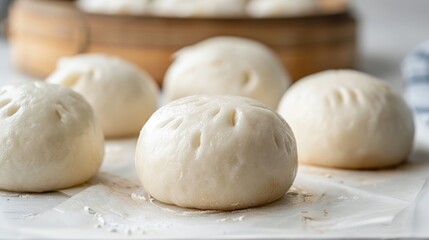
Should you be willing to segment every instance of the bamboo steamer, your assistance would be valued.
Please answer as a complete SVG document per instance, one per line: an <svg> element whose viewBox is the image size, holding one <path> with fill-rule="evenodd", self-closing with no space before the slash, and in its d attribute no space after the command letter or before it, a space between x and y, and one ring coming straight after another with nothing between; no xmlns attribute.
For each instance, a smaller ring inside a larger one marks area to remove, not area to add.
<svg viewBox="0 0 429 240"><path fill-rule="evenodd" d="M140 16L118 16L84 13L75 7L72 1L46 0L19 0L11 7L8 33L12 48L12 58L18 68L32 75L43 78L50 74L55 68L57 60L62 57L82 53L104 53L116 55L132 61L150 73L161 84L165 72L171 62L174 52L183 47L214 36L223 35L237 36L254 39L266 44L275 50L294 80L318 71L335 68L354 68L356 59L357 37L356 22L351 13L347 11L341 11L329 14L311 15L297 17L262 19L240 18L217 19L209 18L171 18Z"/></svg>

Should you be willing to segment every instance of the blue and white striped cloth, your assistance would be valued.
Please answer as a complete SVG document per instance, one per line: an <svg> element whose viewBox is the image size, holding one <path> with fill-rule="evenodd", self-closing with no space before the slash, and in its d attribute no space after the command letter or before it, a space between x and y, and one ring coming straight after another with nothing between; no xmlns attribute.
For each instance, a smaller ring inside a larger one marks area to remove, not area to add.
<svg viewBox="0 0 429 240"><path fill-rule="evenodd" d="M406 89L405 94L405 98L414 112L418 133L422 141L429 146L429 41L426 41L407 56L403 64L402 72L405 79L405 85Z"/></svg>
<svg viewBox="0 0 429 240"><path fill-rule="evenodd" d="M405 82L406 91L405 92L405 98L410 106L413 110L415 118L417 134L416 140L418 145L423 145L425 149L429 149L429 41L426 41L409 54L404 61L402 71ZM418 197L410 209L412 210L412 224L413 232L419 236L423 236L427 237L429 234L429 207L428 203L429 199L429 179L427 179L426 183Z"/></svg>

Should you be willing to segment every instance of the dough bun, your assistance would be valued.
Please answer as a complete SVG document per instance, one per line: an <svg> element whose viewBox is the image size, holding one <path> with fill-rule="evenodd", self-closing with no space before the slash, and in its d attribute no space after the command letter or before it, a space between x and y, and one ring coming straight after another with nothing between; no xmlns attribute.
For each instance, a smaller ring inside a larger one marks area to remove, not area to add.
<svg viewBox="0 0 429 240"><path fill-rule="evenodd" d="M250 0L246 8L248 15L253 17L260 18L280 17L301 15L310 13L314 12L318 10L318 0Z"/></svg>
<svg viewBox="0 0 429 240"><path fill-rule="evenodd" d="M391 167L399 164L406 160L412 148L414 135L414 125L411 112L403 100L387 83L366 74L351 70L330 70L309 76L299 81L289 89L283 98L279 107L279 113L287 120L294 132L297 140L299 161L303 163L327 167L332 167L350 169L369 169Z"/></svg>
<svg viewBox="0 0 429 240"><path fill-rule="evenodd" d="M245 9L246 0L179 0L153 0L151 6L151 10L152 14L157 16L172 17L235 17L244 15Z"/></svg>
<svg viewBox="0 0 429 240"><path fill-rule="evenodd" d="M166 73L165 82L165 94L168 100L174 100L182 97L199 94L218 95L234 95L247 97L257 100L276 110L279 101L291 82L281 63L274 53L266 46L258 42L252 40L234 37L215 37L183 49L176 54L175 60Z"/></svg>
<svg viewBox="0 0 429 240"><path fill-rule="evenodd" d="M48 78L48 82L69 87L82 95L91 105L101 125L106 138L112 138L125 137L137 135L147 120L157 108L159 91L152 77L136 66L122 59L112 56L97 54L85 54L61 59L55 72Z"/></svg>
<svg viewBox="0 0 429 240"><path fill-rule="evenodd" d="M150 6L151 0L78 0L77 4L79 8L86 12L93 13L105 14L120 15L139 15L148 14L150 11Z"/></svg>
<svg viewBox="0 0 429 240"><path fill-rule="evenodd" d="M158 200L165 203L189 208L219 210L232 210L258 206L272 202L282 197L293 183L297 169L297 159L296 146L293 134L287 123L275 112L258 102L250 99L233 96L192 96L177 100L159 109L149 120L142 130L138 142L136 153L136 169L145 191Z"/></svg>
<svg viewBox="0 0 429 240"><path fill-rule="evenodd" d="M0 144L1 148L0 155L0 189L19 192L44 192L67 188L84 183L96 174L102 162L104 153L104 140L101 128L97 123L90 105L78 94L66 88L44 83L38 82L36 83L23 83L5 86L0 89L0 126L2 130L0 134Z"/></svg>

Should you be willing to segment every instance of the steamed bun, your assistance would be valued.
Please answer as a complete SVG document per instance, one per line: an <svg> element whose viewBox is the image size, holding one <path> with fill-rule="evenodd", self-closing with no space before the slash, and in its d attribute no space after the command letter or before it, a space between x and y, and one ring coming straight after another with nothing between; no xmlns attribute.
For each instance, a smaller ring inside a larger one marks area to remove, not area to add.
<svg viewBox="0 0 429 240"><path fill-rule="evenodd" d="M21 192L41 192L58 190L81 184L87 181L96 174L102 162L104 153L104 140L101 128L96 120L89 104L78 94L66 88L40 82L36 82L8 85L0 88L0 126L2 130L0 134L0 189Z"/></svg>
<svg viewBox="0 0 429 240"><path fill-rule="evenodd" d="M77 4L79 8L86 12L94 13L109 14L124 14L135 15L146 14L150 12L150 6L151 0L78 0Z"/></svg>
<svg viewBox="0 0 429 240"><path fill-rule="evenodd" d="M297 139L299 162L326 167L333 167L351 169L363 169L382 168L397 165L405 161L413 146L414 126L412 115L402 98L387 84L380 80L366 74L350 70L338 70L336 71L326 71L309 76L299 81L289 89L283 98L279 107L279 113L287 120L294 132Z"/></svg>
<svg viewBox="0 0 429 240"><path fill-rule="evenodd" d="M277 113L260 103L250 99L234 96L190 96L170 103L158 110L149 120L142 130L138 141L136 153L136 170L146 192L155 198L165 203L190 208L220 210L228 210L239 209L257 206L269 203L281 198L290 187L295 177L297 169L297 156L294 136L289 126Z"/></svg>
<svg viewBox="0 0 429 240"><path fill-rule="evenodd" d="M48 82L69 87L83 95L93 108L96 115L101 124L105 137L109 138L116 137L124 137L138 134L142 127L150 116L157 108L159 91L153 79L146 73L133 64L119 58L111 56L96 54L85 54L61 59L55 72L48 78Z"/></svg>
<svg viewBox="0 0 429 240"><path fill-rule="evenodd" d="M234 17L239 16L244 14L246 0L156 0L152 2L151 8L152 14L161 16L172 17Z"/></svg>
<svg viewBox="0 0 429 240"><path fill-rule="evenodd" d="M176 54L175 60L166 73L164 85L167 99L172 100L191 95L198 94L225 95L235 95L247 97L257 100L274 109L276 109L278 102L290 83L290 79L279 60L269 48L258 42L252 40L234 37L215 37L183 49Z"/></svg>
<svg viewBox="0 0 429 240"><path fill-rule="evenodd" d="M251 0L247 6L247 12L250 16L255 17L281 17L293 15L299 15L308 13L317 10L318 5L316 0Z"/></svg>

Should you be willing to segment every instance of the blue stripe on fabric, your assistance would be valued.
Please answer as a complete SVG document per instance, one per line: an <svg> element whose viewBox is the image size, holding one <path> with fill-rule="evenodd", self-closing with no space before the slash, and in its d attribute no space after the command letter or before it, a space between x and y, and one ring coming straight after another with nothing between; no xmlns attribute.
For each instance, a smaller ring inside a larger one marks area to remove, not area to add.
<svg viewBox="0 0 429 240"><path fill-rule="evenodd" d="M425 113L429 114L429 106L427 107L416 107L414 108L415 112L417 112L419 114L427 114Z"/></svg>
<svg viewBox="0 0 429 240"><path fill-rule="evenodd" d="M429 53L427 52L420 51L416 53L415 52L415 56L421 60L428 61L429 61ZM410 59L413 60L415 59Z"/></svg>
<svg viewBox="0 0 429 240"><path fill-rule="evenodd" d="M411 87L411 85L424 84L429 84L429 75L422 75L418 76L413 76L408 79L408 81L406 81L406 85L410 85Z"/></svg>

